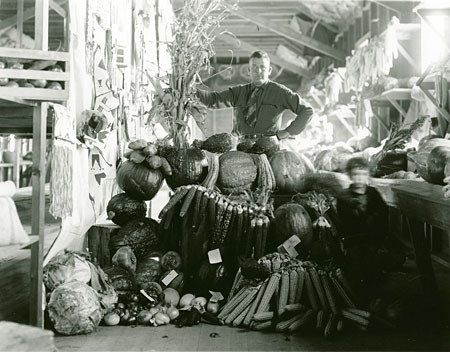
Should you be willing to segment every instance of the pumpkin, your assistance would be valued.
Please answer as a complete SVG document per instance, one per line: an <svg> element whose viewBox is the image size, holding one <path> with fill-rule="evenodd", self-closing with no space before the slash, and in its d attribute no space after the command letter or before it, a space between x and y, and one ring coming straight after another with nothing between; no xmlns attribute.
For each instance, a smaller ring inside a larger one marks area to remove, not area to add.
<svg viewBox="0 0 450 352"><path fill-rule="evenodd" d="M132 250L129 246L126 246L119 248L112 258L112 261L113 265L116 265L121 267L129 271L134 273L136 270L136 264L137 260Z"/></svg>
<svg viewBox="0 0 450 352"><path fill-rule="evenodd" d="M274 236L275 245L279 245L295 234L302 241L299 245L303 250L307 250L311 245L313 241L313 231L311 218L305 208L299 204L295 203L287 203L277 208L274 213L274 227L275 231Z"/></svg>
<svg viewBox="0 0 450 352"><path fill-rule="evenodd" d="M202 149L195 148L177 149L173 147L163 147L160 151L160 155L166 158L172 170L172 175L166 175L166 181L170 188L175 189L181 186L191 184L199 184L206 178L208 171L208 161L205 153Z"/></svg>
<svg viewBox="0 0 450 352"><path fill-rule="evenodd" d="M273 155L270 159L270 163L275 176L276 184L276 188L279 193L295 193L297 186L303 175L314 172L314 167L311 163L305 156L289 151L280 151L273 154Z"/></svg>
<svg viewBox="0 0 450 352"><path fill-rule="evenodd" d="M117 182L120 188L133 198L139 200L151 200L157 193L162 185L163 175L159 169L155 170L151 169L147 163L141 163L137 164L131 161L126 161L121 164L116 175Z"/></svg>
<svg viewBox="0 0 450 352"><path fill-rule="evenodd" d="M207 296L209 293L209 291L213 291L225 293L230 289L232 282L230 282L231 275L232 275L223 263L211 264L207 261L204 261L200 266L197 275L196 280L195 291L194 293L198 296Z"/></svg>
<svg viewBox="0 0 450 352"><path fill-rule="evenodd" d="M233 148L233 142L231 134L227 133L216 134L211 136L204 141L203 142L197 143L201 149L208 151L212 153L223 153L229 151Z"/></svg>
<svg viewBox="0 0 450 352"><path fill-rule="evenodd" d="M119 293L123 293L124 291L128 291L133 289L134 284L133 283L133 278L132 273L125 269L118 266L113 265L113 266L106 268L104 271L108 276L114 289Z"/></svg>
<svg viewBox="0 0 450 352"><path fill-rule="evenodd" d="M173 251L169 251L161 257L161 266L164 270L168 271L172 270L176 270L180 269L181 265L182 264L180 255L177 252Z"/></svg>
<svg viewBox="0 0 450 352"><path fill-rule="evenodd" d="M217 183L218 186L221 191L226 194L232 193L235 191L246 190L250 189L257 176L257 167L254 162L252 157L248 154L240 151L231 151L220 155L219 160L220 168Z"/></svg>
<svg viewBox="0 0 450 352"><path fill-rule="evenodd" d="M136 219L129 222L119 230L117 234L111 237L110 242L110 248L113 252L117 251L120 247L127 246L131 247L131 248L138 259L144 257L159 248L160 244L160 240L158 230L158 224L154 219L142 218L140 219Z"/></svg>
<svg viewBox="0 0 450 352"><path fill-rule="evenodd" d="M107 211L108 219L112 221L118 225L124 225L128 222L133 219L145 217L147 210L145 202L141 200L137 200L131 197L125 193L121 193L112 197L108 203L107 207Z"/></svg>
<svg viewBox="0 0 450 352"><path fill-rule="evenodd" d="M149 290L151 285L152 284L158 281L162 274L162 270L159 262L149 257L146 257L138 261L136 272L136 281L140 288L145 290Z"/></svg>
<svg viewBox="0 0 450 352"><path fill-rule="evenodd" d="M443 146L439 146L434 148L430 153L427 160L427 168L428 172L429 182L435 184L444 185L443 181L445 177L444 171L446 167L446 165L450 163L450 147Z"/></svg>
<svg viewBox="0 0 450 352"><path fill-rule="evenodd" d="M427 164L429 155L434 148L440 146L446 147L450 147L450 140L441 138L432 138L428 136L421 139L419 146L417 151L408 153L408 158L414 162L416 166L416 170L420 176L428 182L432 182L429 177Z"/></svg>
<svg viewBox="0 0 450 352"><path fill-rule="evenodd" d="M317 170L330 171L344 171L348 160L352 157L352 153L341 151L337 149L330 149L328 150L323 150L317 154L314 160L314 166Z"/></svg>

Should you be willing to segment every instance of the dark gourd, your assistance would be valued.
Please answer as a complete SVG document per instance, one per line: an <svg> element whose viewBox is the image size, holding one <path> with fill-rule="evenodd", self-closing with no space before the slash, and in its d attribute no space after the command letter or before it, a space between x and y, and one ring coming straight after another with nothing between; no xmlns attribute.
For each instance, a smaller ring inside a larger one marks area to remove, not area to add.
<svg viewBox="0 0 450 352"><path fill-rule="evenodd" d="M257 168L251 156L246 153L238 151L231 151L221 155L219 159L220 167L219 175L217 183L218 186L222 192L228 194L236 191L240 191L246 189L250 189L257 176Z"/></svg>
<svg viewBox="0 0 450 352"><path fill-rule="evenodd" d="M147 209L145 202L141 200L137 200L125 193L121 193L112 197L108 203L107 207L107 211L108 219L112 221L118 225L124 225L128 222L133 219L145 217Z"/></svg>
<svg viewBox="0 0 450 352"><path fill-rule="evenodd" d="M177 252L173 251L169 251L163 255L160 262L162 267L165 271L175 270L179 270L181 268L182 260L181 262L181 257Z"/></svg>
<svg viewBox="0 0 450 352"><path fill-rule="evenodd" d="M446 147L450 147L450 140L441 138L432 138L428 136L422 139L419 143L419 146L417 152L412 152L408 153L408 158L414 161L418 174L424 179L429 182L431 182L429 177L428 168L427 164L429 155L434 148L440 146Z"/></svg>
<svg viewBox="0 0 450 352"><path fill-rule="evenodd" d="M138 261L136 272L136 281L140 288L147 290L152 282L157 282L160 278L162 274L162 269L159 262L155 260L150 257L146 257Z"/></svg>
<svg viewBox="0 0 450 352"><path fill-rule="evenodd" d="M178 275L167 285L165 285L163 281L164 281L165 277L169 275L170 274L172 270L169 270L164 273L160 278L160 283L163 288L168 288L166 287L172 288L179 292L183 292L184 286L184 275L183 273L176 270L176 271Z"/></svg>
<svg viewBox="0 0 450 352"><path fill-rule="evenodd" d="M112 252L116 252L121 247L128 246L132 249L138 260L148 255L152 252L159 249L160 241L158 230L158 224L155 220L147 218L142 218L130 221L126 225L119 229L118 233L111 238L110 243L110 248Z"/></svg>
<svg viewBox="0 0 450 352"><path fill-rule="evenodd" d="M206 178L208 170L208 161L205 153L202 149L194 148L178 149L171 147L163 147L160 151L160 155L166 158L172 169L172 175L166 175L166 182L173 190L184 185L195 184L199 184Z"/></svg>
<svg viewBox="0 0 450 352"><path fill-rule="evenodd" d="M303 206L295 203L287 203L277 208L274 213L274 228L275 226L274 240L275 244L279 245L292 236L295 235L299 237L301 241L300 245L304 251L309 248L313 240L313 233L312 222L310 216Z"/></svg>
<svg viewBox="0 0 450 352"><path fill-rule="evenodd" d="M450 163L450 147L443 146L439 146L434 148L433 149L428 156L427 165L429 182L435 184L444 185L443 179L445 178L444 171L447 164Z"/></svg>
<svg viewBox="0 0 450 352"><path fill-rule="evenodd" d="M136 269L137 260L132 250L129 246L124 246L119 248L113 256L112 259L112 264L123 268L133 273L137 270Z"/></svg>
<svg viewBox="0 0 450 352"><path fill-rule="evenodd" d="M200 148L208 151L214 153L223 153L229 151L233 148L233 143L231 134L227 133L216 134L211 136L204 141L200 143Z"/></svg>
<svg viewBox="0 0 450 352"><path fill-rule="evenodd" d="M288 151L277 151L270 159L270 163L275 176L277 192L286 194L295 193L298 185L303 175L314 172L314 167L310 161L303 155Z"/></svg>
<svg viewBox="0 0 450 352"><path fill-rule="evenodd" d="M117 292L121 293L124 291L128 291L134 289L133 277L132 273L127 270L122 268L118 266L112 266L105 269L104 271L108 276L110 280L112 285Z"/></svg>
<svg viewBox="0 0 450 352"><path fill-rule="evenodd" d="M257 154L265 154L269 157L273 155L276 152L280 150L280 147L278 142L271 137L261 137L254 143L251 149L251 152Z"/></svg>
<svg viewBox="0 0 450 352"><path fill-rule="evenodd" d="M117 182L120 188L133 198L139 200L151 200L157 193L162 185L163 175L159 169L155 170L151 169L148 164L144 162L137 164L131 161L126 161L122 163L117 172Z"/></svg>

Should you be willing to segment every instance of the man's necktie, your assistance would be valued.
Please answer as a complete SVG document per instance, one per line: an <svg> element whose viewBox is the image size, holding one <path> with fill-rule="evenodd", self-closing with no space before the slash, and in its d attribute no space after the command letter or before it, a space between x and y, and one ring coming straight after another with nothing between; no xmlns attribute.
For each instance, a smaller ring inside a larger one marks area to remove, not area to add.
<svg viewBox="0 0 450 352"><path fill-rule="evenodd" d="M248 125L252 127L254 127L256 123L257 119L256 110L257 110L256 103L260 94L262 91L262 89L258 87L255 87L252 92L248 101L248 108L245 114L245 120Z"/></svg>

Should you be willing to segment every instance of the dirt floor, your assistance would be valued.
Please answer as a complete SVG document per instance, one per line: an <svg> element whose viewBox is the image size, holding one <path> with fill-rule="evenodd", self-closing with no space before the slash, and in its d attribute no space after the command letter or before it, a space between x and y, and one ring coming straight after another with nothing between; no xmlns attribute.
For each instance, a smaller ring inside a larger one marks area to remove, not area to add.
<svg viewBox="0 0 450 352"><path fill-rule="evenodd" d="M268 333L250 331L228 327L220 327L203 324L193 327L188 327L179 329L173 326L151 327L99 327L97 331L87 336L56 337L55 342L58 351L203 351L450 351L450 330L441 334L426 332L420 334L403 332L378 332L367 333L359 331L345 331L335 339L327 340L322 336L312 331L290 335L286 335L272 332Z"/></svg>

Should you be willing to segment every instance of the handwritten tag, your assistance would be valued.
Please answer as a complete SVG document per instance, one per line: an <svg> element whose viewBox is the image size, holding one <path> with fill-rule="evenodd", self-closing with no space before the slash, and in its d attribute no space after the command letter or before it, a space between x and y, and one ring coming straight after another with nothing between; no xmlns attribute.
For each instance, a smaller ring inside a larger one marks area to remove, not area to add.
<svg viewBox="0 0 450 352"><path fill-rule="evenodd" d="M158 257L151 257L150 259L154 260L159 262L160 260L160 258Z"/></svg>
<svg viewBox="0 0 450 352"><path fill-rule="evenodd" d="M211 295L210 301L214 303L218 302L224 299L224 297L221 292L209 291L210 292L212 296Z"/></svg>
<svg viewBox="0 0 450 352"><path fill-rule="evenodd" d="M222 261L221 255L219 249L215 249L208 252L209 263L211 264L215 264L223 262Z"/></svg>
<svg viewBox="0 0 450 352"><path fill-rule="evenodd" d="M162 280L162 283L166 286L168 286L178 275L178 274L175 270L171 270L167 276Z"/></svg>

